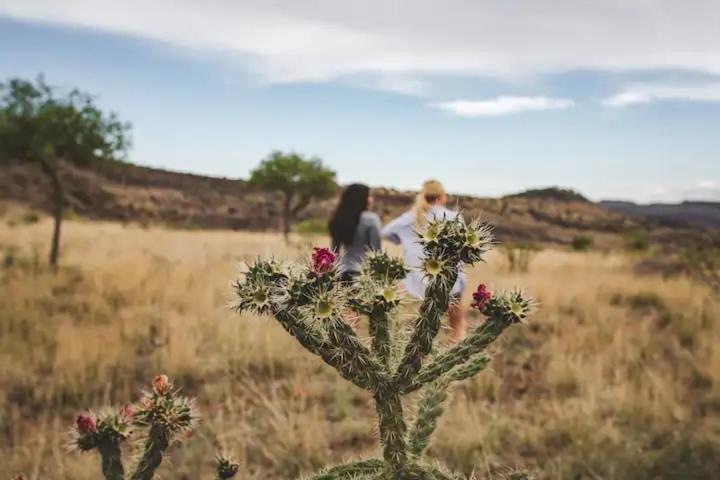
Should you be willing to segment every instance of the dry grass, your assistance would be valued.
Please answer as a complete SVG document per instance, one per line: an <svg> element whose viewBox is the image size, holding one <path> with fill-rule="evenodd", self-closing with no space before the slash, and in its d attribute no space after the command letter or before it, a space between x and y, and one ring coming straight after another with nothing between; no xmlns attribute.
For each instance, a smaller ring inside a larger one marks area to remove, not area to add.
<svg viewBox="0 0 720 480"><path fill-rule="evenodd" d="M367 395L346 383L298 347L273 322L229 312L229 285L242 261L261 253L295 257L309 245L286 247L277 235L150 229L108 223L66 222L63 249L63 268L55 275L42 268L50 225L45 218L36 223L0 222L0 252L6 264L0 271L0 464L4 475L23 471L32 479L96 479L100 473L95 457L65 453L65 431L79 409L132 399L150 374L163 371L173 375L189 394L197 396L204 421L183 448L176 448L163 478L196 479L205 477L215 449L231 451L241 462L244 479L290 478L349 456L376 454L372 409ZM482 477L516 464L535 468L547 479L712 479L720 467L720 333L720 305L707 289L685 278L635 277L625 256L544 251L535 256L528 273L510 273L502 255L491 255L489 263L470 272L474 280L489 279L496 286L522 285L543 303L531 324L510 334L494 360L494 369L457 389L429 452L455 468Z"/></svg>

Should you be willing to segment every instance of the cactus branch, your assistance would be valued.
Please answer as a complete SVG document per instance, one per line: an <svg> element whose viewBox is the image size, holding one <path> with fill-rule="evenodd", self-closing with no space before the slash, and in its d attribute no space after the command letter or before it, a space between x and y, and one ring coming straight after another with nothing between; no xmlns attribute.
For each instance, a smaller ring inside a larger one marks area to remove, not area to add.
<svg viewBox="0 0 720 480"><path fill-rule="evenodd" d="M102 473L106 480L123 480L125 474L121 456L120 442L111 440L101 442L98 446L101 458Z"/></svg>
<svg viewBox="0 0 720 480"><path fill-rule="evenodd" d="M369 316L369 331L372 338L372 347L373 353L381 364L387 370L390 358L390 340L389 323L390 321L389 314L386 310L379 308L375 308Z"/></svg>
<svg viewBox="0 0 720 480"><path fill-rule="evenodd" d="M133 480L150 480L153 478L155 471L161 464L163 457L163 452L169 447L169 433L161 425L153 425L150 429L145 444L141 458L131 478Z"/></svg>
<svg viewBox="0 0 720 480"><path fill-rule="evenodd" d="M374 391L383 383L387 381L386 377L382 372L382 367L362 343L353 329L341 317L335 317L326 322L328 339L335 348L336 355L332 360L337 361L339 356L342 369L350 375L352 381L362 388Z"/></svg>
<svg viewBox="0 0 720 480"><path fill-rule="evenodd" d="M446 399L447 399L449 382L441 380L427 385L424 390L423 396L420 402L415 423L408 436L408 448L411 455L417 456L421 455L428 445L430 438L436 427L437 420L443 412L443 406Z"/></svg>
<svg viewBox="0 0 720 480"><path fill-rule="evenodd" d="M497 339L497 338L508 325L506 322L501 319L491 318L475 329L468 337L446 352L438 356L430 363L420 370L414 381L402 388L402 392L406 394L418 389L423 385L436 380L446 373L468 361L474 355L482 351L493 342Z"/></svg>
<svg viewBox="0 0 720 480"><path fill-rule="evenodd" d="M419 315L415 322L413 333L405 349L404 355L395 375L394 380L401 391L413 382L413 376L421 369L423 357L430 353L434 339L438 333L440 328L441 318L448 309L451 290L457 278L457 268L449 268L446 277L439 277L433 280L427 289L425 299L421 305Z"/></svg>

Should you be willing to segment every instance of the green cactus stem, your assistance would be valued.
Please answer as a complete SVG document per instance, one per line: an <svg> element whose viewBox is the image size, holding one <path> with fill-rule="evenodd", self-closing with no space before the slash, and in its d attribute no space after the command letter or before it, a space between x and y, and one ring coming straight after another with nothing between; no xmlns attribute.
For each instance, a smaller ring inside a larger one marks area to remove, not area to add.
<svg viewBox="0 0 720 480"><path fill-rule="evenodd" d="M166 429L159 425L152 425L146 440L141 458L132 476L132 480L151 480L156 470L162 462L163 458L163 452L169 447L169 433Z"/></svg>
<svg viewBox="0 0 720 480"><path fill-rule="evenodd" d="M437 420L443 412L443 407L448 395L449 381L438 381L426 385L424 389L423 396L420 402L415 422L408 436L408 445L409 453L414 456L420 456L429 444L430 437L436 428Z"/></svg>

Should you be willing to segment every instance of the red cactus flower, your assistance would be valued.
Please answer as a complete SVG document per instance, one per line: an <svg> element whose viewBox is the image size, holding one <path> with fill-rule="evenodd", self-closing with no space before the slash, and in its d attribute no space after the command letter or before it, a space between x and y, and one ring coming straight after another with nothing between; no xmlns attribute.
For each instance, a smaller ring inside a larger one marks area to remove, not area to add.
<svg viewBox="0 0 720 480"><path fill-rule="evenodd" d="M153 380L153 388L155 392L159 395L165 395L169 390L171 385L169 379L166 374L162 374L156 376Z"/></svg>
<svg viewBox="0 0 720 480"><path fill-rule="evenodd" d="M125 418L129 419L133 417L135 412L133 406L130 404L125 404L120 410L120 415Z"/></svg>
<svg viewBox="0 0 720 480"><path fill-rule="evenodd" d="M482 311L487 303L490 299L492 297L492 293L488 290L485 284L479 284L476 291L473 294L473 302L471 305L472 308Z"/></svg>
<svg viewBox="0 0 720 480"><path fill-rule="evenodd" d="M90 433L95 431L96 427L95 423L93 419L90 415L84 415L82 414L77 417L76 422L76 426L79 433L84 434Z"/></svg>
<svg viewBox="0 0 720 480"><path fill-rule="evenodd" d="M313 262L313 268L316 272L321 273L329 272L333 267L334 263L336 259L336 255L328 248L321 248L315 247L313 250L312 260Z"/></svg>

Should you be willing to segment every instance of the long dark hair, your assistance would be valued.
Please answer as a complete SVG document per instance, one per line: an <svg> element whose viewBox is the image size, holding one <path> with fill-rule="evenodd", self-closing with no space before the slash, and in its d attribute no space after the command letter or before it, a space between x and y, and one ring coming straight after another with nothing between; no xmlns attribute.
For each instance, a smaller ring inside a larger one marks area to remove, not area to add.
<svg viewBox="0 0 720 480"><path fill-rule="evenodd" d="M343 192L337 207L328 224L329 231L334 244L339 245L350 245L353 241L358 223L359 223L362 212L368 208L368 201L370 192L370 188L363 184L350 184Z"/></svg>

